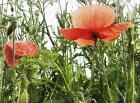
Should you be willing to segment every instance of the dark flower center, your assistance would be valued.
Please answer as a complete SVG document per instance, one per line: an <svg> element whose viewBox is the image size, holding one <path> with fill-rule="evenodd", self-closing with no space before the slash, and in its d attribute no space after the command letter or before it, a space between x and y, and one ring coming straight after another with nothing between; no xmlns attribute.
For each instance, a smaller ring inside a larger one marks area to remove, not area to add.
<svg viewBox="0 0 140 103"><path fill-rule="evenodd" d="M92 34L92 38L95 39L99 38L98 37L98 33L97 32L93 32Z"/></svg>
<svg viewBox="0 0 140 103"><path fill-rule="evenodd" d="M98 32L93 32L92 35L92 37L95 41L95 45L96 45L98 37Z"/></svg>

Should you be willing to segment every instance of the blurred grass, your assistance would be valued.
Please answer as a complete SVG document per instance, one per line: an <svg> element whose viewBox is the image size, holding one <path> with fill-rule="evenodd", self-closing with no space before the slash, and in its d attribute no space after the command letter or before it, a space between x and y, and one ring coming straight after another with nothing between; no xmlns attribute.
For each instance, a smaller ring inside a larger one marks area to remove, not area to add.
<svg viewBox="0 0 140 103"><path fill-rule="evenodd" d="M76 43L68 41L61 36L59 32L49 26L45 17L45 11L48 5L54 6L55 2L60 8L56 14L56 18L58 22L57 28L73 27L71 21L70 12L68 12L69 6L70 1L67 1L65 7L62 8L61 1L49 0L45 1L39 0L29 0L25 1L15 0L10 0L5 4L1 4L0 17L0 50L1 48L0 55L0 103L67 103L139 103L140 99L140 42L139 26L140 22L139 18L140 14L140 4L134 6L132 12L128 11L124 14L122 11L126 8L130 7L129 3L121 1L120 2L112 0L97 0L96 3L99 4L105 4L111 6L116 12L118 14L115 22L121 22L130 21L134 23L134 28L126 31L122 33L121 38L111 43L101 42L95 47L87 46L89 47L79 48ZM12 39L12 35L10 36L5 35L5 28L8 22L11 17L17 22L17 27L15 31L15 40L23 40L32 41L36 43L40 48L39 52L36 56L31 58L23 57L20 61L19 65L14 69L7 66L6 62L5 57L2 53L2 47L4 43ZM79 6L90 4L92 0L77 0ZM86 70L87 68L91 70L91 77L87 79ZM46 44L50 41L51 50L47 50ZM24 10L22 5L27 2L27 10ZM11 11L5 7L10 7L12 13L7 13ZM39 21L39 14L43 18ZM50 40L46 40L46 36Z"/></svg>

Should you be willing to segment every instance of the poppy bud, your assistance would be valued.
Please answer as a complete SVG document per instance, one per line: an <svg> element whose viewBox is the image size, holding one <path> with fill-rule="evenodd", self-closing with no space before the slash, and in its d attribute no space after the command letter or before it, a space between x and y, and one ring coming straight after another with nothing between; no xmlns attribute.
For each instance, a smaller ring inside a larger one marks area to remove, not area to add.
<svg viewBox="0 0 140 103"><path fill-rule="evenodd" d="M25 29L28 33L30 30L28 26L25 26Z"/></svg>
<svg viewBox="0 0 140 103"><path fill-rule="evenodd" d="M9 35L15 30L16 26L16 21L8 21L8 23L6 27L6 35Z"/></svg>
<svg viewBox="0 0 140 103"><path fill-rule="evenodd" d="M11 5L11 12L14 12L14 9Z"/></svg>
<svg viewBox="0 0 140 103"><path fill-rule="evenodd" d="M12 23L9 21L6 27L6 34L9 35L13 32L13 30Z"/></svg>
<svg viewBox="0 0 140 103"><path fill-rule="evenodd" d="M116 7L116 4L114 3L111 4L112 7Z"/></svg>

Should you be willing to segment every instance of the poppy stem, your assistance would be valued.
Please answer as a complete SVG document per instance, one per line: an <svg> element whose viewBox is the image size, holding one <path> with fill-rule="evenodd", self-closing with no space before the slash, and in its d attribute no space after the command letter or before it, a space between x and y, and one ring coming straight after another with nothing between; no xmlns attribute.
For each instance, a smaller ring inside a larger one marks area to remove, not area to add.
<svg viewBox="0 0 140 103"><path fill-rule="evenodd" d="M15 69L11 69L10 74L10 78L12 82L12 86L11 87L12 93L11 97L12 99L12 103L14 103L16 98L17 91L16 90L16 70Z"/></svg>
<svg viewBox="0 0 140 103"><path fill-rule="evenodd" d="M107 90L108 98L109 103L114 103L113 100L113 99L109 85L108 80L105 69L104 60L104 54L103 50L102 52L103 48L99 47L101 45L97 46L98 48L99 58L101 62L100 61L101 65L101 69L103 73L105 82L106 86L105 84Z"/></svg>
<svg viewBox="0 0 140 103"><path fill-rule="evenodd" d="M12 101L13 103L16 97L16 92L15 88L16 84L16 76L15 63L15 32L13 30L12 35L13 36L12 39L13 50L12 53L12 62L13 68L11 72L13 72L11 74L13 85L12 99Z"/></svg>
<svg viewBox="0 0 140 103"><path fill-rule="evenodd" d="M109 99L109 103L113 103L113 100L111 92L108 81L107 76L105 72L104 68L101 69L103 69L103 73L105 78L106 88L107 86L107 91Z"/></svg>
<svg viewBox="0 0 140 103"><path fill-rule="evenodd" d="M129 42L128 47L129 57L128 62L129 66L128 64L127 77L126 92L125 99L125 103L136 103L136 97L135 82L135 73L134 58L134 49L133 38L134 30L130 30L128 34L129 34L128 38Z"/></svg>
<svg viewBox="0 0 140 103"><path fill-rule="evenodd" d="M2 62L0 60L0 103L2 100L2 91L3 87L2 78L3 78L2 71L3 65L2 67Z"/></svg>
<svg viewBox="0 0 140 103"><path fill-rule="evenodd" d="M15 67L15 35L16 34L12 33L13 35L12 42L13 46L12 57L12 63L14 69Z"/></svg>

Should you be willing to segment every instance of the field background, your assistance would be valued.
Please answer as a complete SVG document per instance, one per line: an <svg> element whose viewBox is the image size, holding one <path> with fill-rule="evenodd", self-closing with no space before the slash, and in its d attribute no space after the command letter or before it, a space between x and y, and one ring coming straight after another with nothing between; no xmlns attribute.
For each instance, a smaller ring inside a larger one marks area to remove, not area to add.
<svg viewBox="0 0 140 103"><path fill-rule="evenodd" d="M131 0L64 0L1 0L0 3L0 103L140 103L140 34L139 30L140 24L140 4L135 2ZM91 3L94 4L105 4L110 6L113 8L117 15L115 22L124 22L131 21L134 25L133 29L129 29L122 33L121 37L113 42L109 43L100 41L97 46L90 46L81 48L74 42L68 41L61 36L58 30L60 28L73 27L71 22L70 13L75 10L82 6L86 5ZM2 47L6 42L12 40L31 41L36 43L39 47L39 52L36 56L31 58L27 57L23 57L20 61L19 65L16 68L8 67L6 63L6 59L2 52ZM13 21L13 26L16 26L16 28L10 36L6 36L5 28L9 20Z"/></svg>

